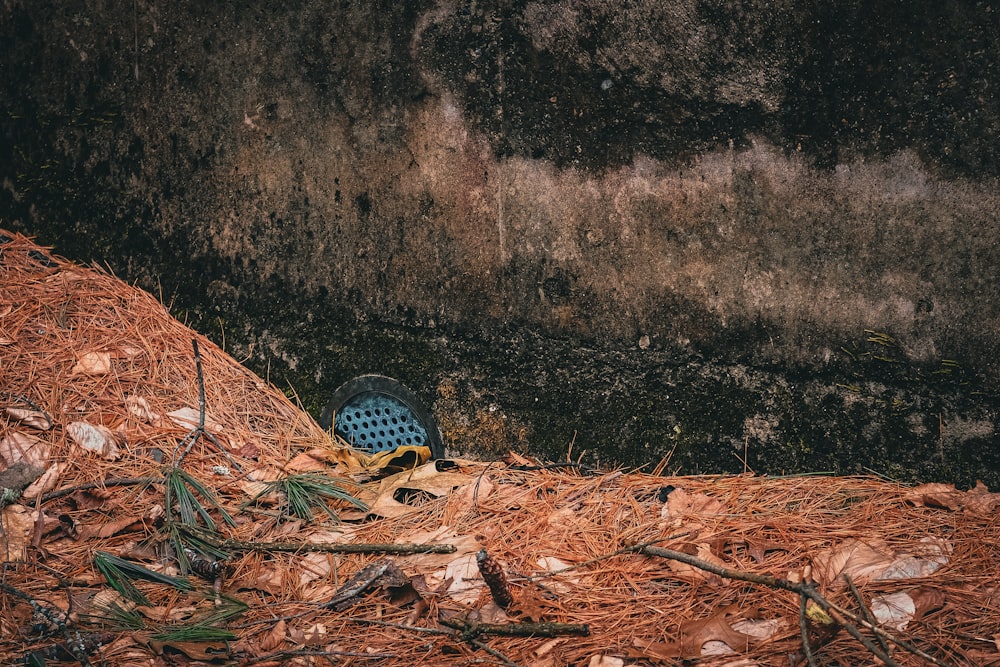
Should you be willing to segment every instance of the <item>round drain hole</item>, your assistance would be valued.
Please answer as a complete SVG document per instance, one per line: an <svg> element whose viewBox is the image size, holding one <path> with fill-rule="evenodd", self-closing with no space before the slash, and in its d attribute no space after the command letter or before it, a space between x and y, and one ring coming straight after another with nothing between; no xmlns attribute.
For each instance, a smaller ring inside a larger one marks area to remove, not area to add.
<svg viewBox="0 0 1000 667"><path fill-rule="evenodd" d="M437 425L427 409L423 407L410 390L394 379L379 375L363 375L350 380L337 389L319 419L319 425L327 431L331 429L353 447L368 454L394 450L404 446L426 446L431 450L432 458L443 458L444 450Z"/></svg>

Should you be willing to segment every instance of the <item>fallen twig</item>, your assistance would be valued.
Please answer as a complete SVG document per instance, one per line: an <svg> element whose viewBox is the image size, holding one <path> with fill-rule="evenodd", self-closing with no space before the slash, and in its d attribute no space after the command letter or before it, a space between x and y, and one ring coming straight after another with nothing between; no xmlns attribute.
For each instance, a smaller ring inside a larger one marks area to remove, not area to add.
<svg viewBox="0 0 1000 667"><path fill-rule="evenodd" d="M30 595L13 586L0 582L0 591L24 600L30 605L35 615L46 620L54 632L57 632L65 638L65 643L53 645L37 653L43 664L45 659L64 659L70 656L80 662L83 667L90 667L91 663L87 657L103 642L94 640L95 635L84 635L72 625L67 612L45 606Z"/></svg>
<svg viewBox="0 0 1000 667"><path fill-rule="evenodd" d="M865 603L858 589L849 575L844 574L843 577L857 603L863 617L866 621L874 625L876 621L868 606ZM880 635L876 634L876 638L883 650L888 652L889 648L886 642Z"/></svg>
<svg viewBox="0 0 1000 667"><path fill-rule="evenodd" d="M163 477L129 477L127 478L111 478L95 482L82 483L74 486L52 491L42 495L41 500L44 502L70 494L80 490L98 489L109 487L124 486L157 483L163 483Z"/></svg>
<svg viewBox="0 0 1000 667"><path fill-rule="evenodd" d="M744 572L711 563L686 553L647 544L639 544L628 549L636 553L675 560L728 579L735 579L779 589L788 590L809 598L843 625L844 629L887 665L898 665L887 654L860 633L857 626L863 627L905 650L939 667L948 667L948 664L920 649L912 644L893 635L877 625L871 623L860 616L830 601L816 590L811 584L795 582L771 576Z"/></svg>
<svg viewBox="0 0 1000 667"><path fill-rule="evenodd" d="M586 636L590 634L589 624L573 624L554 622L522 623L497 624L479 623L459 618L443 618L439 621L446 626L461 631L464 638L482 635L492 635L522 637L544 637L548 638L566 635Z"/></svg>
<svg viewBox="0 0 1000 667"><path fill-rule="evenodd" d="M200 437L204 436L222 453L236 470L242 472L242 469L212 433L207 430L205 425L206 417L206 404L203 372L198 344L196 339L192 339L192 343L199 391L199 424L186 435L178 444L174 451L174 466L179 466L184 457L188 454ZM177 453L186 443L186 446L178 458Z"/></svg>
<svg viewBox="0 0 1000 667"><path fill-rule="evenodd" d="M812 648L810 644L808 629L807 608L808 598L804 595L800 595L799 625L803 654L805 659L809 667L817 667L812 652Z"/></svg>
<svg viewBox="0 0 1000 667"><path fill-rule="evenodd" d="M465 641L474 647L482 650L499 660L507 667L520 667L520 665L511 660L501 652L491 647L477 638L470 638Z"/></svg>
<svg viewBox="0 0 1000 667"><path fill-rule="evenodd" d="M279 659L284 663L284 659L298 657L356 658L369 659L390 659L399 657L392 653L370 653L355 651L329 650L316 650L300 649L298 650L282 650L257 656L241 658L240 664L247 665Z"/></svg>
<svg viewBox="0 0 1000 667"><path fill-rule="evenodd" d="M234 540L226 540L212 544L218 548L233 551L284 552L308 552L390 554L415 554L432 553L441 554L454 553L457 548L452 544L374 543L351 543L337 544L294 542L242 542Z"/></svg>

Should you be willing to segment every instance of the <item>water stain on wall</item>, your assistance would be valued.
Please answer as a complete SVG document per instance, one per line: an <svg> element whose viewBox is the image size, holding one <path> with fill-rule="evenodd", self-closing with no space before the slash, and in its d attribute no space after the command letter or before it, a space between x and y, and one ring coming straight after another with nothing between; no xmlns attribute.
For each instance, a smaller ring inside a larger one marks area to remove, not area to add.
<svg viewBox="0 0 1000 667"><path fill-rule="evenodd" d="M944 475L969 480L995 470L1000 289L996 281L1000 110L994 87L1000 61L990 42L1000 23L989 3L929 3L900 10L884 3L642 2L523 2L321 3L304 0L288 6L133 3L131 10L80 3L7 2L0 13L6 108L0 122L0 216L6 226L33 233L68 257L106 261L122 276L165 294L201 328L219 337L256 369L293 384L314 411L334 386L357 371L395 372L435 404L456 445L497 452L510 445L562 456L570 444L603 462L645 463L671 452L683 470L881 470L903 477Z"/></svg>

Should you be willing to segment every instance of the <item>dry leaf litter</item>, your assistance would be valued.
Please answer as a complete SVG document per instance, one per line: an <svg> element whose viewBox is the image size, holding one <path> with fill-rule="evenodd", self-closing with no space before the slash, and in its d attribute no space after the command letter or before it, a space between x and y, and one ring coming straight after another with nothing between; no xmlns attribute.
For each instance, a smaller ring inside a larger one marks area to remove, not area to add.
<svg viewBox="0 0 1000 667"><path fill-rule="evenodd" d="M505 461L434 460L409 471L366 465L277 390L177 320L155 298L99 269L73 265L19 234L0 232L0 472L17 495L2 502L1 662L131 665L246 664L615 666L634 665L866 665L880 662L842 623L793 591L718 574L735 572L812 585L820 596L882 630L880 634L853 624L896 665L1000 665L1000 494L935 483L911 488L871 478L716 476L676 477L618 471L589 474L575 468L544 466L512 453ZM368 509L333 497L308 520L292 513L275 483L292 475L334 477ZM112 587L96 561L108 557L186 581L185 588L133 577L142 605ZM182 518L166 498L169 474L179 469L207 515ZM195 548L182 557L170 546L200 537L221 548L216 561ZM692 563L655 555L656 547L690 555ZM169 527L193 523L180 542L169 539ZM374 552L339 553L338 546L372 544ZM33 471L28 488L11 481L22 468ZM406 545L434 545L438 552L405 553ZM404 545L404 553L390 553L378 545ZM803 652L803 625L812 650ZM882 636L907 641L910 650Z"/></svg>

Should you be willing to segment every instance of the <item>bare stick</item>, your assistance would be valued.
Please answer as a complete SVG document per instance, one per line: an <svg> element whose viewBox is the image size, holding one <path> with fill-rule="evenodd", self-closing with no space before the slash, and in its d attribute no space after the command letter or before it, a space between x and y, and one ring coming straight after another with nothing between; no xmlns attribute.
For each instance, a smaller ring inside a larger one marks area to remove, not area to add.
<svg viewBox="0 0 1000 667"><path fill-rule="evenodd" d="M799 623L801 639L802 643L803 653L807 662L810 667L817 667L814 657L813 657L808 634L807 607L808 598L804 595L800 595L800 606Z"/></svg>
<svg viewBox="0 0 1000 667"><path fill-rule="evenodd" d="M858 589L849 575L845 574L843 576L860 610L861 614L866 621L874 625L876 620L865 603ZM879 644L884 651L888 652L889 648L886 642L880 635L876 634L876 638Z"/></svg>
<svg viewBox="0 0 1000 667"><path fill-rule="evenodd" d="M139 477L137 478L111 478L103 480L99 482L90 482L49 492L43 495L40 499L44 502L60 497L71 494L79 490L84 490L117 486L124 486L157 483L163 483L163 477Z"/></svg>
<svg viewBox="0 0 1000 667"><path fill-rule="evenodd" d="M175 466L179 466L184 457L188 454L200 437L204 436L224 455L236 470L242 472L241 466L234 460L230 454L206 428L205 424L206 418L206 400L200 352L198 346L197 339L192 339L192 343L199 391L199 422L197 427L191 430L177 446L174 451ZM177 451L186 444L183 453L177 458Z"/></svg>
<svg viewBox="0 0 1000 667"><path fill-rule="evenodd" d="M507 658L504 654L481 641L475 638L469 638L467 640L469 644L486 652L502 662L507 667L520 667L520 665Z"/></svg>
<svg viewBox="0 0 1000 667"><path fill-rule="evenodd" d="M498 624L476 623L462 619L453 618L447 619L439 619L443 625L459 630L465 635L476 636L483 634L520 637L554 637L566 635L589 636L589 624L572 624L555 622L521 623Z"/></svg>
<svg viewBox="0 0 1000 667"><path fill-rule="evenodd" d="M226 540L213 545L225 550L238 551L293 552L361 553L410 554L433 553L441 554L452 553L456 552L456 546L449 544L375 543L356 543L334 544L290 542L242 542L231 540Z"/></svg>
<svg viewBox="0 0 1000 667"><path fill-rule="evenodd" d="M284 665L284 658L299 657L310 657L380 659L388 659L397 658L397 654L387 653L369 653L353 651L327 650L303 650L282 650L253 657L247 656L241 659L241 664L246 665L281 659Z"/></svg>
<svg viewBox="0 0 1000 667"><path fill-rule="evenodd" d="M735 570L711 563L685 553L641 543L629 549L636 553L679 561L724 578L746 581L774 588L792 591L813 600L826 612L839 615L845 629L888 665L897 665L887 654L861 635L857 628L846 621L847 619L881 636L886 640L923 659L939 667L949 667L947 663L931 655L912 644L893 635L877 625L870 623L856 614L830 601L822 595L811 584L794 582L767 575L762 575Z"/></svg>
<svg viewBox="0 0 1000 667"><path fill-rule="evenodd" d="M65 644L55 645L51 651L45 650L41 656L43 665L45 657L63 659L63 652L77 660L84 667L91 667L92 663L88 659L89 654L100 643L91 641L92 635L83 635L72 625L67 612L51 609L43 605L30 595L13 586L0 582L0 590L10 595L16 596L29 604L36 615L46 619L66 640Z"/></svg>

